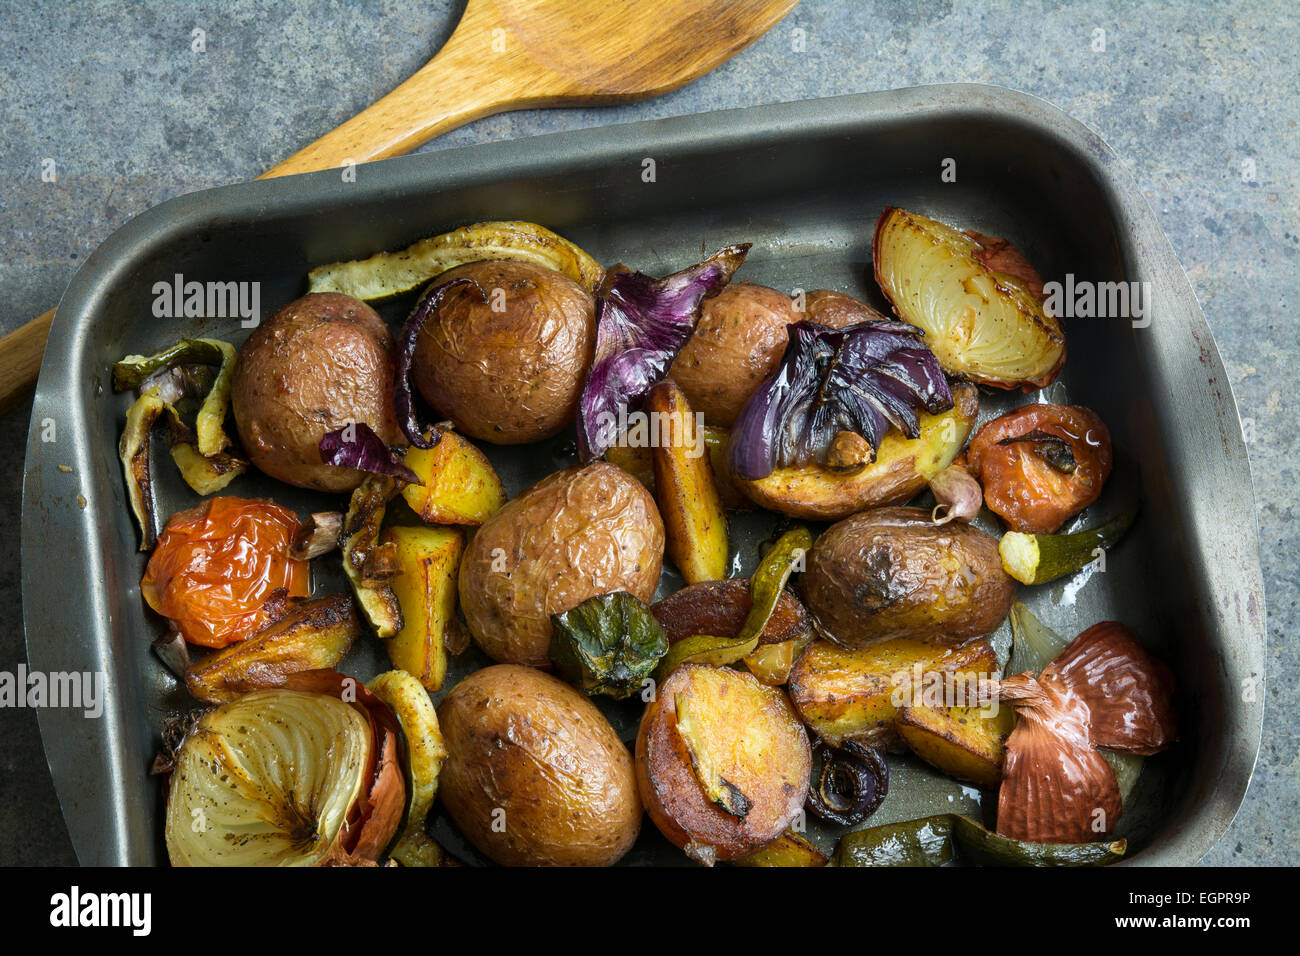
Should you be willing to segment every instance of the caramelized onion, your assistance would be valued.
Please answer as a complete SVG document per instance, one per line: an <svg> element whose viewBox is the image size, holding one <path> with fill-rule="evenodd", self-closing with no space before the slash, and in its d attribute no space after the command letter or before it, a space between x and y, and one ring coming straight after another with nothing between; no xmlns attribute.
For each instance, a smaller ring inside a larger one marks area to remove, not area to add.
<svg viewBox="0 0 1300 956"><path fill-rule="evenodd" d="M889 781L888 765L879 750L847 739L840 747L821 744L826 753L821 769L809 791L806 805L817 817L841 825L855 825L861 823L876 811L888 793Z"/></svg>

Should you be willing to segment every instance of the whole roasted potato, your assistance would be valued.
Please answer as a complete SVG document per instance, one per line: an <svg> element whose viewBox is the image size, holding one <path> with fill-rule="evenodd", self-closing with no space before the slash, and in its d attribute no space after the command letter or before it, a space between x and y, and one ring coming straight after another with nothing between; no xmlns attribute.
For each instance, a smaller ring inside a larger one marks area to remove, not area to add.
<svg viewBox="0 0 1300 956"><path fill-rule="evenodd" d="M651 602L661 571L665 539L664 527L653 498L637 480L610 463L596 462L583 468L573 467L547 477L506 504L477 531L464 556L459 574L459 600L474 639L487 654L499 662L547 666L552 614L567 611L593 596L624 590L646 603Z"/></svg>
<svg viewBox="0 0 1300 956"><path fill-rule="evenodd" d="M504 866L601 866L614 864L631 847L639 831L642 814L631 755L597 707L567 684L534 668L498 664L475 672L454 687L437 711L448 754L439 777L439 797L460 830L481 852Z"/></svg>
<svg viewBox="0 0 1300 956"><path fill-rule="evenodd" d="M832 526L817 539L808 556L807 569L801 580L804 603L831 637L845 647L860 648L898 637L952 644L993 632L1007 616L1015 593L1015 583L1001 568L997 539L972 526L954 522L936 527L926 509L901 507L877 509L856 514Z"/></svg>
<svg viewBox="0 0 1300 956"><path fill-rule="evenodd" d="M339 293L311 293L284 306L252 333L240 349L232 380L232 407L240 438L253 464L270 476L301 487L333 492L351 491L364 479L364 472L322 464L318 441L327 433L351 423L364 423L389 444L404 443L392 407L394 368L393 337L379 315L364 302Z"/></svg>
<svg viewBox="0 0 1300 956"><path fill-rule="evenodd" d="M441 275L438 285L461 277L475 280L488 298L484 302L472 287L461 287L449 293L423 327L416 341L412 378L419 392L440 414L452 420L463 434L499 444L529 443L553 436L574 418L581 389L595 349L595 300L590 292L558 271L524 262L499 260L467 264Z"/></svg>

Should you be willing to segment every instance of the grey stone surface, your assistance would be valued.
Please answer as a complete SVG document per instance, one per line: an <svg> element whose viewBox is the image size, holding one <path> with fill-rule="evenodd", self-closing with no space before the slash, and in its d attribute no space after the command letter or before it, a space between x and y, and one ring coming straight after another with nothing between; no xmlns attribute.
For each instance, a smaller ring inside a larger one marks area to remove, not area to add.
<svg viewBox="0 0 1300 956"><path fill-rule="evenodd" d="M702 81L657 100L616 108L521 112L485 119L425 146L433 149L639 119L943 81L998 83L1042 96L1095 128L1128 163L1192 279L1227 366L1243 418L1249 420L1269 620L1267 727L1256 775L1238 819L1206 862L1217 864L1290 864L1300 842L1300 743L1295 724L1300 676L1296 510L1300 223L1300 88L1300 8L1291 1L1213 3L1119 2L882 2L806 0L771 33ZM113 229L153 203L194 189L250 178L355 113L420 66L448 35L462 6L454 2L298 0L274 4L118 0L78 3L6 2L0 23L0 330L8 331L53 305L78 265ZM0 863L73 863L30 711L0 711ZM28 406L0 417L0 500L9 510L12 531L0 541L0 670L23 660L16 526ZM54 158L59 179L47 184L40 176L44 159ZM205 30L206 52L190 48L195 28ZM804 30L805 52L793 50L795 29Z"/></svg>

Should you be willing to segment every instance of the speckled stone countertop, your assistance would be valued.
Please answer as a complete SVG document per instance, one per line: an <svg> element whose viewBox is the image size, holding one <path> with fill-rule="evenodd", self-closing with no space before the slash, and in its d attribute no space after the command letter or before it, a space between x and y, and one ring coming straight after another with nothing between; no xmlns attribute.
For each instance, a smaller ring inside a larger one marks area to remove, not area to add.
<svg viewBox="0 0 1300 956"><path fill-rule="evenodd" d="M430 143L434 149L647 118L929 83L962 81L998 84L1039 95L1095 128L1128 164L1189 274L1225 361L1250 441L1268 605L1268 680L1265 737L1250 791L1235 823L1205 862L1216 864L1291 864L1300 841L1300 741L1294 721L1300 706L1300 558L1294 533L1300 336L1300 88L1300 11L1291 0L1181 3L1086 0L1071 3L806 0L775 30L711 75L661 99L617 108L522 112L487 118ZM150 205L192 190L251 178L372 102L424 63L451 31L463 5L449 0L291 0L274 4L119 0L79 4L22 0L5 4L0 30L0 328L7 332L55 304L79 264L115 228ZM0 709L0 864L75 863L46 767L32 711ZM0 501L9 511L11 532L0 540L0 669L12 671L24 658L17 523L30 402L0 418ZM43 181L46 160L53 159L58 181ZM195 29L203 30L204 52L191 48Z"/></svg>

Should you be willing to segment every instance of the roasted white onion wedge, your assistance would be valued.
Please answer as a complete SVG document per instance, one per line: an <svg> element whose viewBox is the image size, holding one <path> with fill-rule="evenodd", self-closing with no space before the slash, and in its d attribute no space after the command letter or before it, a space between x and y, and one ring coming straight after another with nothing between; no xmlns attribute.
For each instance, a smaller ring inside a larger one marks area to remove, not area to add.
<svg viewBox="0 0 1300 956"><path fill-rule="evenodd" d="M1039 388L1053 382L1065 358L1065 338L1059 320L1045 311L1041 280L1019 253L1005 241L959 231L944 224L892 206L884 211L876 226L873 247L875 279L903 321L925 330L925 343L947 373L997 388Z"/></svg>
<svg viewBox="0 0 1300 956"><path fill-rule="evenodd" d="M179 748L169 786L165 835L170 861L176 866L299 866L374 863L388 846L405 810L405 788L398 760L399 734L392 712L360 684L327 670L294 677L301 689L258 690L224 704L205 714Z"/></svg>

